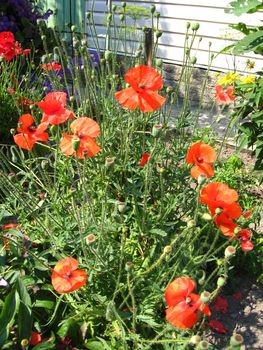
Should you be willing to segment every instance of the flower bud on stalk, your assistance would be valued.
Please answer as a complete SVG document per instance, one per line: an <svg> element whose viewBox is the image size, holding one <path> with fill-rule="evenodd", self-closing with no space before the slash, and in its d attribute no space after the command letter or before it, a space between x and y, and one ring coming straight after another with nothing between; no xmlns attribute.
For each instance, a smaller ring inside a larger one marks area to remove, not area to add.
<svg viewBox="0 0 263 350"><path fill-rule="evenodd" d="M117 5L115 3L112 7L112 11L115 12L117 9Z"/></svg>
<svg viewBox="0 0 263 350"><path fill-rule="evenodd" d="M126 2L122 2L121 4L123 8L126 8L126 4L127 6Z"/></svg>
<svg viewBox="0 0 263 350"><path fill-rule="evenodd" d="M123 14L121 15L120 16L120 20L122 23L125 19L125 15Z"/></svg>
<svg viewBox="0 0 263 350"><path fill-rule="evenodd" d="M41 168L44 170L48 167L49 163L50 162L46 159L45 159L41 161Z"/></svg>
<svg viewBox="0 0 263 350"><path fill-rule="evenodd" d="M193 23L192 25L192 29L193 31L197 31L200 27L200 24L196 22L197 23Z"/></svg>
<svg viewBox="0 0 263 350"><path fill-rule="evenodd" d="M191 64L195 65L197 61L197 57L193 56L191 59Z"/></svg>
<svg viewBox="0 0 263 350"><path fill-rule="evenodd" d="M150 8L151 13L154 14L154 13L156 10L156 9L155 5L151 5Z"/></svg>
<svg viewBox="0 0 263 350"><path fill-rule="evenodd" d="M189 29L191 25L190 22L187 22L186 25L186 29Z"/></svg>
<svg viewBox="0 0 263 350"><path fill-rule="evenodd" d="M111 23L112 19L112 15L110 12L107 17L107 22L110 23Z"/></svg>
<svg viewBox="0 0 263 350"><path fill-rule="evenodd" d="M76 32L77 28L75 25L72 25L71 28L71 30L73 33Z"/></svg>
<svg viewBox="0 0 263 350"><path fill-rule="evenodd" d="M225 258L228 259L234 256L236 252L236 248L233 246L228 246L225 250L224 255L225 253Z"/></svg>
<svg viewBox="0 0 263 350"><path fill-rule="evenodd" d="M80 146L80 139L77 137L73 137L72 140L72 146L73 150L75 150L77 152Z"/></svg>
<svg viewBox="0 0 263 350"><path fill-rule="evenodd" d="M201 185L205 183L207 178L207 176L202 174L200 176L199 174L197 181L199 185Z"/></svg>
<svg viewBox="0 0 263 350"><path fill-rule="evenodd" d="M91 16L91 13L90 12L86 12L86 18L89 20Z"/></svg>
<svg viewBox="0 0 263 350"><path fill-rule="evenodd" d="M160 31L156 31L156 38L160 38L161 37L163 33Z"/></svg>
<svg viewBox="0 0 263 350"><path fill-rule="evenodd" d="M156 12L156 18L159 19L161 15L161 13L160 12Z"/></svg>
<svg viewBox="0 0 263 350"><path fill-rule="evenodd" d="M166 89L166 93L169 94L171 94L173 91L173 87L172 86L168 86Z"/></svg>
<svg viewBox="0 0 263 350"><path fill-rule="evenodd" d="M21 343L21 346L23 350L26 349L29 343L28 339L22 339L20 345Z"/></svg>
<svg viewBox="0 0 263 350"><path fill-rule="evenodd" d="M223 287L225 285L226 281L227 280L223 277L219 277L217 281L217 286L219 287Z"/></svg>
<svg viewBox="0 0 263 350"><path fill-rule="evenodd" d="M159 58L156 62L157 67L162 68L163 64L163 61L160 59Z"/></svg>
<svg viewBox="0 0 263 350"><path fill-rule="evenodd" d="M106 61L109 61L111 59L112 53L112 52L108 50L106 51L104 56Z"/></svg>

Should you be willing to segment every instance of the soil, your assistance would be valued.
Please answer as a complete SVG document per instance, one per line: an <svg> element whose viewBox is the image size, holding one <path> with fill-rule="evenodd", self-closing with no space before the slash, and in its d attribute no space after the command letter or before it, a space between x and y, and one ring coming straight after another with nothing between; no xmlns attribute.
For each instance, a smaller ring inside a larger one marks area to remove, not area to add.
<svg viewBox="0 0 263 350"><path fill-rule="evenodd" d="M210 330L206 339L218 349L222 349L228 345L229 345L229 339L234 332L242 335L244 339L244 345L240 348L243 350L258 350L263 349L263 284L256 282L256 277L250 276L246 273L243 274L235 277L236 279L237 291L241 293L241 299L237 300L231 295L227 295L221 294L228 300L228 312L224 314L222 313L213 313L211 318L221 321L227 330L227 334L218 334ZM253 168L255 162L254 158L249 150L246 150L239 153L238 155L243 161L247 169L248 168ZM255 196L263 201L263 185L257 185L259 186L254 186L249 189L250 194ZM221 156L226 158L235 153L235 147L229 144L223 148ZM263 232L263 214L257 231L262 234Z"/></svg>
<svg viewBox="0 0 263 350"><path fill-rule="evenodd" d="M251 350L253 349L258 350L263 349L263 289L261 284L256 282L252 277L242 275L237 277L238 290L241 294L241 299L239 300L234 299L232 295L223 295L228 301L228 312L224 314L222 313L213 313L213 319L220 320L227 330L227 334L219 334L209 331L206 339L218 349L222 349L229 344L229 339L233 333L241 334L244 338L244 345L242 345L242 349Z"/></svg>

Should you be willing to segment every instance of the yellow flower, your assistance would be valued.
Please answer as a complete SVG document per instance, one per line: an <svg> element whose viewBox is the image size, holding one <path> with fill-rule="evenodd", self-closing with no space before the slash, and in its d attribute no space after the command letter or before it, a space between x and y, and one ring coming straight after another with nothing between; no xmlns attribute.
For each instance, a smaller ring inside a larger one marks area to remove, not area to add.
<svg viewBox="0 0 263 350"><path fill-rule="evenodd" d="M255 62L248 59L246 62L246 68L249 69L253 69L255 66Z"/></svg>
<svg viewBox="0 0 263 350"><path fill-rule="evenodd" d="M247 75L249 76L243 77L241 79L241 83L244 84L253 84L255 81L255 76L251 74Z"/></svg>
<svg viewBox="0 0 263 350"><path fill-rule="evenodd" d="M240 79L240 76L238 74L231 72L229 73L228 73L220 78L217 83L218 83L218 85L226 86L231 85L236 81Z"/></svg>

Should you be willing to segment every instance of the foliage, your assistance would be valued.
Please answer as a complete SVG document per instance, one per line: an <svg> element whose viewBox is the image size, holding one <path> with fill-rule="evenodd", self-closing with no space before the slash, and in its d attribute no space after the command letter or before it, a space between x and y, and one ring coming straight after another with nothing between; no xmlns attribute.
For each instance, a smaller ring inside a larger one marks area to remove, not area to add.
<svg viewBox="0 0 263 350"><path fill-rule="evenodd" d="M33 102L26 114L21 110L13 145L2 150L0 160L0 194L2 202L0 209L1 234L0 239L0 308L0 341L3 349L33 348L38 349L174 349L193 348L190 339L192 335L204 332L208 324L200 311L210 314L205 304L212 302L227 282L229 271L233 267L231 258L248 240L253 249L253 237L240 236L247 223L238 202L238 192L219 182L219 177L241 192L242 208L249 209L251 198L245 196L245 182L230 176L241 166L237 159L228 162L226 168L216 158L216 150L201 141L209 141L213 136L202 130L189 134L189 118L196 126L198 116L189 112L189 86L175 126L171 126L171 109L165 98L172 105L178 103L178 90L162 87L162 62L153 57L153 68L142 65L142 52L129 58L125 53L121 62L118 58L119 46L126 34L117 39L108 35L103 44L113 49L102 53L98 42L94 36L96 61L89 51L85 35L77 33L72 25L73 57L68 56L68 44L55 33L56 46L52 52L42 34L46 51L41 66L36 66L29 56L22 78L19 69L19 61L1 61L1 72L5 73L3 88L5 92L12 86L11 76L16 72L17 84L13 98L25 94ZM196 38L196 28L190 31L187 24L184 64L178 85L185 82L190 83L194 65L191 51ZM226 192L225 202L214 199L204 200L206 190L211 184ZM225 220L239 229L224 235L222 229ZM172 288L177 280L187 281L191 288ZM181 314L174 328L173 307ZM32 331L38 334L39 342L32 344ZM182 327L178 321L191 323L191 327ZM171 299L168 303L167 289L170 284ZM169 305L171 324L167 316L167 305ZM156 37L153 56L156 52L158 41ZM202 292L208 299L199 299ZM253 203L256 212L259 203ZM120 30L125 32L127 28L123 25ZM206 348L213 349L212 345L206 344ZM47 94L49 87L54 94ZM154 9L151 14L154 23ZM250 223L255 224L254 216Z"/></svg>

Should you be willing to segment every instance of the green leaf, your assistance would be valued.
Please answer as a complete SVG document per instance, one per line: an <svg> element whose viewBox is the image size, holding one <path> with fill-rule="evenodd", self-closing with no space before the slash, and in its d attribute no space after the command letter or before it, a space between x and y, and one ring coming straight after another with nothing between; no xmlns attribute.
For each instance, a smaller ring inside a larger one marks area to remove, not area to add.
<svg viewBox="0 0 263 350"><path fill-rule="evenodd" d="M236 45L233 51L235 55L236 54L240 54L246 52L253 51L263 48L263 30L259 30L257 31L252 33L248 35L239 41Z"/></svg>
<svg viewBox="0 0 263 350"><path fill-rule="evenodd" d="M162 237L166 237L167 235L168 234L164 231L160 229L153 229L149 232L155 235L162 236Z"/></svg>
<svg viewBox="0 0 263 350"><path fill-rule="evenodd" d="M56 345L52 342L54 341L45 341L47 342L43 342L39 344L34 347L33 346L33 350L42 350L55 349L56 347Z"/></svg>
<svg viewBox="0 0 263 350"><path fill-rule="evenodd" d="M157 323L155 321L152 317L145 315L139 315L138 314L137 319L140 321L147 324L152 327L159 327L161 326Z"/></svg>
<svg viewBox="0 0 263 350"><path fill-rule="evenodd" d="M18 326L19 338L20 340L25 339L29 339L31 334L32 328L32 306L31 299L29 295L22 279L18 278L16 283L18 294L19 292L20 300L20 304L18 314Z"/></svg>
<svg viewBox="0 0 263 350"><path fill-rule="evenodd" d="M43 308L50 310L52 310L54 308L55 304L55 302L51 300L46 300L42 299L44 300L37 299L35 303L34 302L34 307Z"/></svg>
<svg viewBox="0 0 263 350"><path fill-rule="evenodd" d="M253 13L263 8L262 2L261 2L258 0L236 0L238 1L234 1L230 2L230 6L232 6L232 8L226 9L225 12L227 13L231 13L237 16L240 16L245 13Z"/></svg>
<svg viewBox="0 0 263 350"><path fill-rule="evenodd" d="M10 293L9 293L5 300L0 316L0 349L4 345L8 337L10 328L12 325L20 303L19 296L16 290L14 290Z"/></svg>
<svg viewBox="0 0 263 350"><path fill-rule="evenodd" d="M107 350L111 348L105 348L105 344L101 343L103 342L93 340L89 340L91 341L88 341L85 345L86 348L90 350Z"/></svg>
<svg viewBox="0 0 263 350"><path fill-rule="evenodd" d="M57 333L61 338L67 336L73 340L73 343L78 343L81 337L81 335L80 328L78 323L72 319L65 319L67 320L63 320L60 324L60 327Z"/></svg>

